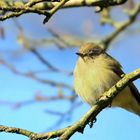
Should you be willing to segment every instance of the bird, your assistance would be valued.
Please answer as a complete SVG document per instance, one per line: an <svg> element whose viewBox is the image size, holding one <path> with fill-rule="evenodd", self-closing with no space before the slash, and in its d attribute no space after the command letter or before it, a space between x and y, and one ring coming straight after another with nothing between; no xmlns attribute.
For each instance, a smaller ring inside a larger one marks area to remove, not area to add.
<svg viewBox="0 0 140 140"><path fill-rule="evenodd" d="M91 106L95 105L104 92L107 91L119 81L125 73L123 72L121 64L106 52L106 50L100 45L96 43L90 42L88 42L81 45L79 52L75 53L79 56L78 57L74 70L74 88L76 93L80 96L83 101L87 103ZM123 89L112 101L111 103L111 107L119 107L140 116L140 95L138 90L133 83L131 83Z"/></svg>

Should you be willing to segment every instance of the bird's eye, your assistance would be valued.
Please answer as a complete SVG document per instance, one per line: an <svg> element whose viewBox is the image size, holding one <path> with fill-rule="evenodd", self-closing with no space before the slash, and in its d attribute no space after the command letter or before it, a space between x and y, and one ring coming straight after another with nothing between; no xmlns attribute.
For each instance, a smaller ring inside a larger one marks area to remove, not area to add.
<svg viewBox="0 0 140 140"><path fill-rule="evenodd" d="M88 55L93 55L94 53L94 51L93 50L89 50Z"/></svg>

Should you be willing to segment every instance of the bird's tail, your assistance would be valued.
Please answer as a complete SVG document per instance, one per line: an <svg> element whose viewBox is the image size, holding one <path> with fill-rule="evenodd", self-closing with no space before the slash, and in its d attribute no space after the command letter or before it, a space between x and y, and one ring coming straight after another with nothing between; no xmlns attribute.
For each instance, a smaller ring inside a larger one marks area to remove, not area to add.
<svg viewBox="0 0 140 140"><path fill-rule="evenodd" d="M140 96L138 92L137 95L133 92L132 91L130 87L126 87L123 91L116 96L112 103L112 106L115 106L113 107L117 106L122 108L130 112L132 112L139 116L140 116Z"/></svg>

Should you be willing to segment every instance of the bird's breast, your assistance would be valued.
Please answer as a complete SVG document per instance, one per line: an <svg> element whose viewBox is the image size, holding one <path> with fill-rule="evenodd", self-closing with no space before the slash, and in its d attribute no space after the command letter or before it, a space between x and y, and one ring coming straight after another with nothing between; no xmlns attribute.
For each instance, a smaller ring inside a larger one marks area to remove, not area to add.
<svg viewBox="0 0 140 140"><path fill-rule="evenodd" d="M106 62L99 61L93 60L85 61L80 58L79 58L76 65L74 72L74 87L77 94L81 97L83 101L88 103L91 105L95 104L98 98L107 90L111 87L120 79L109 67Z"/></svg>

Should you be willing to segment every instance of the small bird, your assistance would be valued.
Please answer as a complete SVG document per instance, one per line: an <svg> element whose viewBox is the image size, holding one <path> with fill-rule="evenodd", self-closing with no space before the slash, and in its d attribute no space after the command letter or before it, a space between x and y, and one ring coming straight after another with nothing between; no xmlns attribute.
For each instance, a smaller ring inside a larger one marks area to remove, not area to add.
<svg viewBox="0 0 140 140"><path fill-rule="evenodd" d="M105 51L102 47L97 44L93 43L86 43L81 46L80 51L76 54L79 56L74 70L74 87L77 94L81 97L83 101L88 103L89 105L93 106L101 96L104 92L108 90L119 81L124 73L121 68L121 64L108 54ZM140 116L140 95L137 89L132 82L131 84L123 89L113 100L111 104L111 107L120 107L130 112L132 112Z"/></svg>

